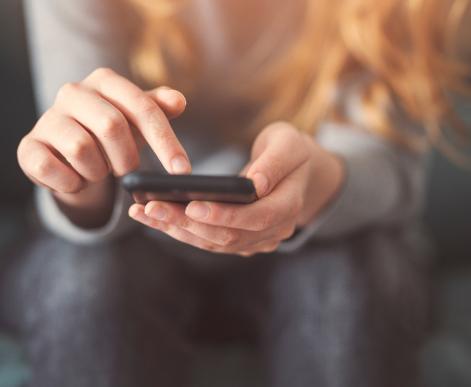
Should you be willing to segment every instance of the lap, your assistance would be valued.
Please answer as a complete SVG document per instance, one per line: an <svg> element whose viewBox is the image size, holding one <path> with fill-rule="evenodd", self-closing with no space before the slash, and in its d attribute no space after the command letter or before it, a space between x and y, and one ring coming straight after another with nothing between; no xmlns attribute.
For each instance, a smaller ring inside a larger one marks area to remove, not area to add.
<svg viewBox="0 0 471 387"><path fill-rule="evenodd" d="M373 267L370 260L377 260L372 254L349 244L313 245L293 254L268 254L249 259L206 253L206 270L178 258L178 248L168 249L141 235L135 234L116 242L90 246L76 245L46 233L35 237L28 241L17 255L4 264L0 273L1 306L7 316L19 316L20 306L27 300L58 305L70 301L69 297L76 295L84 301L100 293L105 300L111 292L121 292L124 297L133 297L144 300L164 294L167 299L188 304L187 310L195 311L196 305L202 297L209 304L244 314L257 313L261 319L262 310L271 305L272 314L283 313L286 318L305 319L308 314L322 316L328 321L335 321L335 313L347 314L374 306L401 307L401 288L393 292L387 284L387 267L382 270ZM401 273L394 273L417 283L418 274L408 267ZM211 268L211 260L215 263L216 270ZM219 265L224 260L228 261L228 265ZM377 281L378 277L384 279L384 284Z"/></svg>
<svg viewBox="0 0 471 387"><path fill-rule="evenodd" d="M0 294L3 320L9 325L18 326L20 322L32 323L44 314L60 312L65 314L67 310L73 307L92 308L119 307L111 303L120 302L129 308L139 309L147 304L164 305L170 310L172 303L186 306L178 309L180 314L189 313L195 304L191 282L180 268L179 263L163 252L153 242L142 236L135 234L116 242L89 246L79 245L65 241L47 233L42 233L25 242L23 246L3 264L1 271ZM40 314L35 316L33 312Z"/></svg>
<svg viewBox="0 0 471 387"><path fill-rule="evenodd" d="M292 256L279 257L270 285L271 306L264 338L269 358L270 372L274 386L296 385L343 386L410 386L418 384L418 353L420 341L425 331L426 282L424 268L416 264L412 253L392 239L388 243L366 236L344 243L311 245Z"/></svg>
<svg viewBox="0 0 471 387"><path fill-rule="evenodd" d="M391 268L375 269L372 263L384 250L372 254L369 242L364 247L352 244L312 245L291 255L269 254L247 259L204 253L208 263L227 259L231 263L207 271L178 258L178 249L161 249L159 244L139 235L133 235L115 243L91 246L79 246L43 233L28 243L14 259L10 259L2 269L0 281L1 313L6 323L27 331L44 319L49 323L79 328L91 316L100 316L105 311L115 319L141 319L145 314L146 324L166 321L180 327L182 333L196 324L196 316L203 310L207 329L226 335L241 321L248 323L242 333L252 335L263 333L265 347L269 352L271 374L278 378L278 385L310 385L309 375L315 375L316 384L323 379L326 385L355 385L355 378L361 379L376 364L379 368L384 357L378 355L397 335L388 333L398 332L405 337L401 324L411 312L404 296L404 285L395 286L401 291L392 291L390 286L381 287L377 279ZM414 281L413 269L404 265L400 274ZM297 384L293 384L293 375L308 375L307 381L299 379ZM409 350L411 346L403 345L396 357ZM226 318L218 319L217 310L221 310Z"/></svg>

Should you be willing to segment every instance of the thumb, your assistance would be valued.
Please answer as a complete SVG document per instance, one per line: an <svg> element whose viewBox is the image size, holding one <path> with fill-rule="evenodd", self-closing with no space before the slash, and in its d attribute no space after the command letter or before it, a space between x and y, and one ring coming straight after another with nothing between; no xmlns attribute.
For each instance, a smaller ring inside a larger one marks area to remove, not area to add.
<svg viewBox="0 0 471 387"><path fill-rule="evenodd" d="M258 199L266 196L273 190L280 181L309 159L308 149L300 132L290 124L284 122L280 122L269 126L260 133L254 144L252 154L253 162L248 171L246 177L252 179L255 187Z"/></svg>

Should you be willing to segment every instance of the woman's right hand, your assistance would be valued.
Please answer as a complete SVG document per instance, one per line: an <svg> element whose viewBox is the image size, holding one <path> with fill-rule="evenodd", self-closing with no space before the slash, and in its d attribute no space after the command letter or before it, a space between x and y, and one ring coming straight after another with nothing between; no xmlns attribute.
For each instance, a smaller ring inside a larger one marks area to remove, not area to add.
<svg viewBox="0 0 471 387"><path fill-rule="evenodd" d="M185 151L176 137L168 121L182 113L185 108L185 100L181 94L168 88L164 87L145 92L129 81L108 69L98 69L80 83L68 83L60 89L54 104L39 120L30 133L23 138L18 148L18 158L20 166L28 177L38 185L49 187L60 201L79 208L93 199L98 199L97 195L87 196L86 191L92 191L90 186L106 186L105 182L111 173L118 177L138 168L140 160L138 150L146 144L150 145L168 172L172 174L186 174L191 172L191 166ZM109 199L109 195L101 195L101 200Z"/></svg>

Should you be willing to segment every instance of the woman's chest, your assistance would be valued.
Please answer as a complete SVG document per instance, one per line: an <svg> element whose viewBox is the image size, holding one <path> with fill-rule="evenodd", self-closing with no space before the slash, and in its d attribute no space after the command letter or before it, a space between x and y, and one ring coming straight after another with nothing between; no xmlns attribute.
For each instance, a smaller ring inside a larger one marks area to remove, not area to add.
<svg viewBox="0 0 471 387"><path fill-rule="evenodd" d="M197 46L199 69L199 80L195 93L195 102L220 111L228 107L239 109L239 103L244 103L243 98L257 82L253 82L254 78L263 73L265 67L278 57L293 39L300 17L303 0L293 0L289 2L282 0L193 0L188 3L182 14L182 19Z"/></svg>

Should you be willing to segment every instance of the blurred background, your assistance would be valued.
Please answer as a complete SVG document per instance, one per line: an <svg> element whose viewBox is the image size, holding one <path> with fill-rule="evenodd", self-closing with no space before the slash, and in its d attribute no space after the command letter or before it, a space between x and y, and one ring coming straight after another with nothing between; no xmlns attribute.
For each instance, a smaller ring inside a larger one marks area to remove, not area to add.
<svg viewBox="0 0 471 387"><path fill-rule="evenodd" d="M434 322L429 341L424 349L422 359L424 372L428 387L443 386L471 386L471 173L458 168L435 152L433 156L429 175L425 219L438 247L439 253L433 272L434 306L433 310ZM0 226L0 260L4 257L13 244L29 231L28 213L32 210L32 185L22 173L17 163L16 150L19 141L34 125L36 116L29 70L21 0L0 0ZM234 374L231 386L259 386L250 354L243 348L238 347L224 353L209 351L207 356L202 358L196 366L196 373L206 374L211 380L211 384L227 386L227 374ZM21 347L13 337L4 332L0 332L0 387L19 387L27 378L27 367ZM465 113L471 121L471 107ZM210 385L200 380L199 385Z"/></svg>
<svg viewBox="0 0 471 387"><path fill-rule="evenodd" d="M21 1L15 0L1 0L0 5L0 153L0 252L4 250L22 228L23 216L25 205L31 198L32 186L22 173L16 160L16 148L22 137L29 131L36 120L36 116L29 73L28 59L21 5Z"/></svg>

